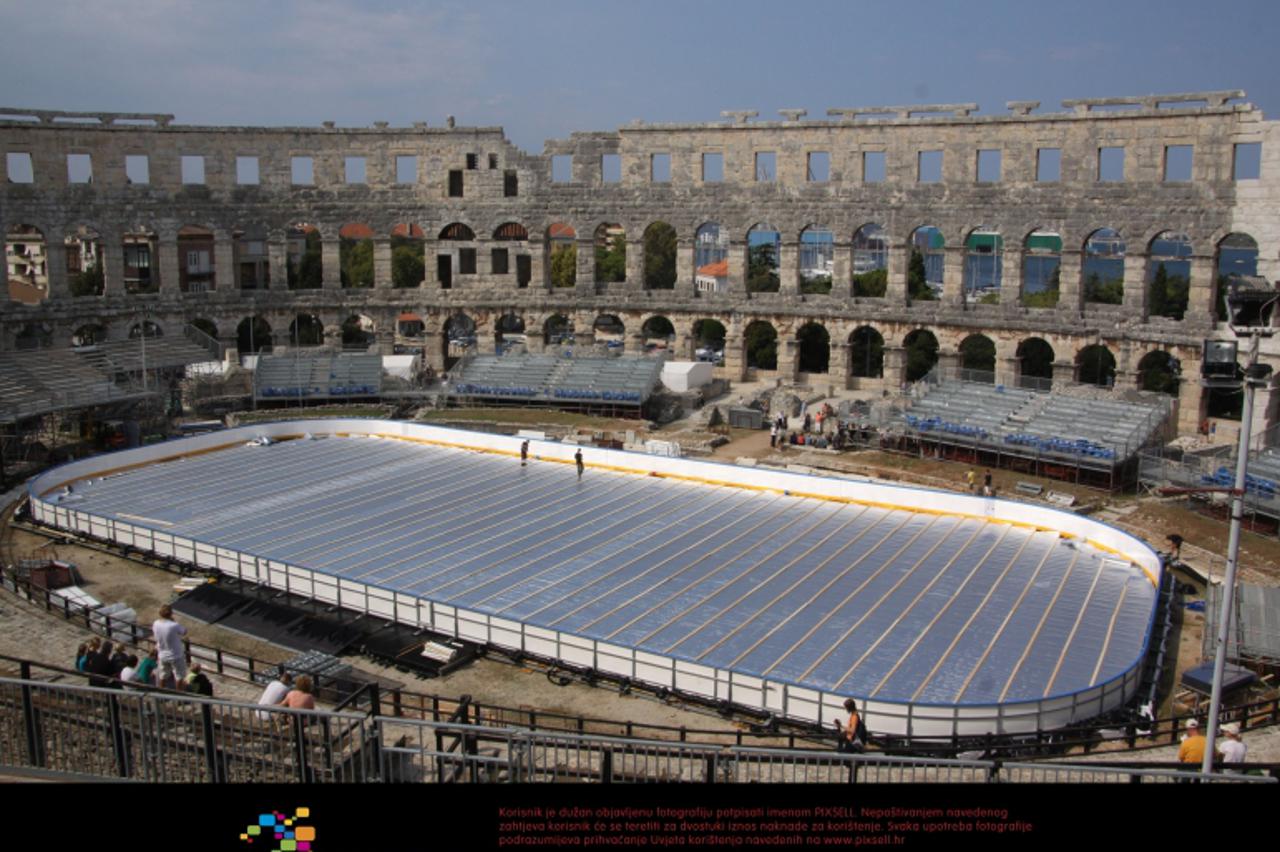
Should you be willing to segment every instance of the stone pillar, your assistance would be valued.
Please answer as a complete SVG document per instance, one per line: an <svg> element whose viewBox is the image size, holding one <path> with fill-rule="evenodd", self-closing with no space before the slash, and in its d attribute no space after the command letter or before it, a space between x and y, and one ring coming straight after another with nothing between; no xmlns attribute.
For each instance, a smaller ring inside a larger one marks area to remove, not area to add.
<svg viewBox="0 0 1280 852"><path fill-rule="evenodd" d="M546 276L546 257L544 245L540 242L531 242L527 244L530 258L530 280L528 286L531 289L547 290L550 286ZM428 270L428 278L432 273ZM512 264L516 263L513 257ZM516 272L514 264L512 268Z"/></svg>
<svg viewBox="0 0 1280 852"><path fill-rule="evenodd" d="M269 240L267 246L270 282L267 286L271 289L284 290L288 289L288 279L287 272L288 268L287 259L288 248L286 239L275 238Z"/></svg>
<svg viewBox="0 0 1280 852"><path fill-rule="evenodd" d="M728 332L725 339L724 350L724 370L730 380L743 381L746 377L746 370L745 343L743 335L738 333Z"/></svg>
<svg viewBox="0 0 1280 852"><path fill-rule="evenodd" d="M445 362L443 332L438 330L424 330L422 337L422 346L426 363L434 372L439 373L443 371Z"/></svg>
<svg viewBox="0 0 1280 852"><path fill-rule="evenodd" d="M777 349L777 371L780 377L787 381L796 381L799 351L799 342L792 336L786 338L779 337Z"/></svg>
<svg viewBox="0 0 1280 852"><path fill-rule="evenodd" d="M645 290L644 275L644 262L643 239L633 239L629 233L625 262L627 290L634 292Z"/></svg>
<svg viewBox="0 0 1280 852"><path fill-rule="evenodd" d="M796 294L799 290L799 243L795 241L783 241L780 247L778 272L780 283L779 292L785 294Z"/></svg>
<svg viewBox="0 0 1280 852"><path fill-rule="evenodd" d="M579 326L575 325L574 340L574 349L588 349L594 346L595 340L593 331L589 326L584 330Z"/></svg>
<svg viewBox="0 0 1280 852"><path fill-rule="evenodd" d="M1123 305L1126 316L1134 320L1143 321L1147 318L1147 293L1146 278L1147 256L1143 254L1130 255L1126 254L1124 261L1124 294Z"/></svg>
<svg viewBox="0 0 1280 852"><path fill-rule="evenodd" d="M1118 355L1114 387L1121 390L1140 389L1141 373L1138 367L1141 355L1135 351L1132 343L1127 340L1121 343Z"/></svg>
<svg viewBox="0 0 1280 852"><path fill-rule="evenodd" d="M373 247L373 273L375 289L389 289L393 286L392 273L392 245L389 237L374 238Z"/></svg>
<svg viewBox="0 0 1280 852"><path fill-rule="evenodd" d="M591 294L595 292L596 284L596 266L594 238L589 238L580 237L576 244L576 271L575 290L580 293Z"/></svg>
<svg viewBox="0 0 1280 852"><path fill-rule="evenodd" d="M153 243L159 256L158 263L159 286L156 291L163 294L173 294L179 292L179 250L175 239L170 239L166 237Z"/></svg>
<svg viewBox="0 0 1280 852"><path fill-rule="evenodd" d="M322 288L328 290L341 288L341 268L340 241L336 236L331 239L322 237L321 250L322 272Z"/></svg>
<svg viewBox="0 0 1280 852"><path fill-rule="evenodd" d="M629 355L639 355L644 353L644 348L645 340L642 334L638 332L630 332L625 335L624 352Z"/></svg>
<svg viewBox="0 0 1280 852"><path fill-rule="evenodd" d="M829 361L828 372L831 385L840 390L847 390L849 385L851 345L847 342L830 342L829 347Z"/></svg>
<svg viewBox="0 0 1280 852"><path fill-rule="evenodd" d="M693 246L687 237L682 236L677 238L676 261L676 277L675 288L677 292L686 293L692 293L696 291L695 274L693 259Z"/></svg>
<svg viewBox="0 0 1280 852"><path fill-rule="evenodd" d="M1251 426L1251 442L1256 445L1265 442L1268 430L1276 424L1277 416L1277 409L1280 405L1280 390L1277 386L1277 378L1273 375L1269 380L1266 386L1255 391L1254 405Z"/></svg>
<svg viewBox="0 0 1280 852"><path fill-rule="evenodd" d="M883 369L883 380L885 389L898 390L905 384L907 363L907 350L903 347L896 346L892 347L886 346L883 351L884 356Z"/></svg>
<svg viewBox="0 0 1280 852"><path fill-rule="evenodd" d="M235 264L234 242L231 234L228 232L215 236L214 251L214 290L222 292L235 292L238 288L238 271Z"/></svg>
<svg viewBox="0 0 1280 852"><path fill-rule="evenodd" d="M1076 364L1072 361L1055 361L1052 365L1052 381L1055 388L1064 385L1076 383Z"/></svg>
<svg viewBox="0 0 1280 852"><path fill-rule="evenodd" d="M677 358L691 361L696 359L697 338L685 329L677 328L674 341L672 343L672 354Z"/></svg>
<svg viewBox="0 0 1280 852"><path fill-rule="evenodd" d="M997 359L997 373L996 380L997 384L1003 384L1014 387L1021 386L1021 366L1022 358L1015 355Z"/></svg>
<svg viewBox="0 0 1280 852"><path fill-rule="evenodd" d="M728 269L728 293L735 295L746 293L747 254L748 253L746 241L731 241L729 246L727 259ZM726 360L728 356L726 352Z"/></svg>
<svg viewBox="0 0 1280 852"><path fill-rule="evenodd" d="M66 267L66 245L61 239L46 240L45 252L46 256L46 270L48 282L48 298L53 299L61 299L70 297L70 292ZM4 278L7 274L7 263L0 270L0 283L4 283Z"/></svg>
<svg viewBox="0 0 1280 852"><path fill-rule="evenodd" d="M1182 376L1179 389L1177 430L1179 435L1190 435L1197 434L1205 417L1207 398L1200 379L1202 364L1200 360L1185 359L1182 363ZM1259 399L1255 397L1255 411Z"/></svg>
<svg viewBox="0 0 1280 852"><path fill-rule="evenodd" d="M1217 309L1214 301L1215 277L1214 259L1210 256L1194 255L1190 260L1188 305L1184 317L1186 321L1198 324L1210 324L1213 320Z"/></svg>
<svg viewBox="0 0 1280 852"><path fill-rule="evenodd" d="M846 241L834 240L833 245L833 259L831 295L844 300L852 295L852 274L851 243Z"/></svg>
<svg viewBox="0 0 1280 852"><path fill-rule="evenodd" d="M375 331L377 350L380 355L390 355L394 354L395 337L394 325L390 328L382 327Z"/></svg>
<svg viewBox="0 0 1280 852"><path fill-rule="evenodd" d="M948 379L952 379L957 377L962 363L960 355L958 351L947 351L940 348L938 354L937 368L941 376Z"/></svg>
<svg viewBox="0 0 1280 852"><path fill-rule="evenodd" d="M1000 294L1000 303L1004 306L1017 306L1021 304L1021 298L1024 272L1023 263L1023 252L1021 248L1005 248L1003 252Z"/></svg>
<svg viewBox="0 0 1280 852"><path fill-rule="evenodd" d="M908 277L910 253L908 245L894 245L888 249L887 270L886 297L890 304L895 306L906 305L908 298Z"/></svg>
<svg viewBox="0 0 1280 852"><path fill-rule="evenodd" d="M1082 305L1082 253L1076 250L1068 251L1064 250L1061 254L1059 272L1060 293L1057 307L1059 311L1072 316L1078 315Z"/></svg>
<svg viewBox="0 0 1280 852"><path fill-rule="evenodd" d="M964 302L964 260L966 251L963 245L959 246L949 246L945 248L944 263L944 287L942 300L945 305L952 306L962 306Z"/></svg>
<svg viewBox="0 0 1280 852"><path fill-rule="evenodd" d="M124 294L123 267L123 246L119 232L108 235L104 234L101 243L101 249L103 268L103 296L118 296Z"/></svg>

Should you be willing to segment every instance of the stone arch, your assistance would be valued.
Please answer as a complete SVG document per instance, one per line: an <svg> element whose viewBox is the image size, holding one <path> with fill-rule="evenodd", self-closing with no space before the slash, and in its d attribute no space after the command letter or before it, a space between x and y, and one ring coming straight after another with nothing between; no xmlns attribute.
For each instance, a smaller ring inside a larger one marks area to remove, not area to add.
<svg viewBox="0 0 1280 852"><path fill-rule="evenodd" d="M1003 236L993 227L984 225L973 229L966 237L963 276L963 292L966 304L999 304L1003 272Z"/></svg>
<svg viewBox="0 0 1280 852"><path fill-rule="evenodd" d="M390 237L391 259L391 279L392 287L398 289L419 288L425 280L425 233L418 225L411 223L399 223L392 228Z"/></svg>
<svg viewBox="0 0 1280 852"><path fill-rule="evenodd" d="M889 238L887 229L881 224L872 222L865 224L855 231L852 240L852 294L856 297L884 297L887 293L887 281Z"/></svg>
<svg viewBox="0 0 1280 852"><path fill-rule="evenodd" d="M1076 360L1077 372L1077 380L1083 384L1092 384L1104 387L1110 387L1114 385L1116 370L1116 360L1113 353L1105 346L1101 344L1095 344L1082 348L1077 354Z"/></svg>
<svg viewBox="0 0 1280 852"><path fill-rule="evenodd" d="M1233 232L1224 237L1215 244L1215 295L1214 300L1216 316L1220 319L1228 317L1225 300L1228 280L1232 275L1252 276L1257 275L1257 267L1259 255L1258 243L1250 234L1239 232Z"/></svg>
<svg viewBox="0 0 1280 852"><path fill-rule="evenodd" d="M871 326L860 326L849 335L850 357L850 375L859 378L883 378L884 350L885 341L882 334Z"/></svg>
<svg viewBox="0 0 1280 852"><path fill-rule="evenodd" d="M777 352L778 334L773 325L767 321L756 320L747 325L743 336L746 366L764 370L777 370Z"/></svg>
<svg viewBox="0 0 1280 852"><path fill-rule="evenodd" d="M626 282L626 256L627 246L625 229L619 223L602 223L594 231L595 282L605 284Z"/></svg>
<svg viewBox="0 0 1280 852"><path fill-rule="evenodd" d="M574 328L574 322L572 318L560 313L554 313L544 321L542 328L544 345L550 345L573 342Z"/></svg>
<svg viewBox="0 0 1280 852"><path fill-rule="evenodd" d="M215 290L215 269L216 263L214 231L206 226L189 224L178 229L177 239L179 291L194 293L207 292Z"/></svg>
<svg viewBox="0 0 1280 852"><path fill-rule="evenodd" d="M961 369L965 371L967 379L975 381L994 382L995 378L996 344L990 337L980 333L970 335L963 339L958 347Z"/></svg>
<svg viewBox="0 0 1280 852"><path fill-rule="evenodd" d="M615 314L600 314L594 320L592 326L592 332L597 340L615 341L624 342L626 331L625 323Z"/></svg>
<svg viewBox="0 0 1280 852"><path fill-rule="evenodd" d="M102 296L105 290L102 238L98 230L86 225L80 225L64 238L64 248L68 291L72 297Z"/></svg>
<svg viewBox="0 0 1280 852"><path fill-rule="evenodd" d="M798 353L798 371L806 373L823 374L829 372L830 360L830 335L825 326L816 322L809 322L800 327L796 334Z"/></svg>
<svg viewBox="0 0 1280 852"><path fill-rule="evenodd" d="M441 289L452 289L455 277L477 275L477 248L475 247L476 235L471 227L461 222L453 222L444 226L438 234L438 248L436 256L437 278Z"/></svg>
<svg viewBox="0 0 1280 852"><path fill-rule="evenodd" d="M70 343L72 347L92 346L107 340L107 330L103 324L92 322L78 326L72 334Z"/></svg>
<svg viewBox="0 0 1280 852"><path fill-rule="evenodd" d="M25 322L14 334L14 348L20 350L31 350L49 348L52 344L52 329L49 324L36 321Z"/></svg>
<svg viewBox="0 0 1280 852"><path fill-rule="evenodd" d="M668 348L675 338L675 326L668 317L661 315L652 315L643 322L640 333L645 342L647 348Z"/></svg>
<svg viewBox="0 0 1280 852"><path fill-rule="evenodd" d="M526 341L525 333L526 329L526 324L523 318L512 311L508 311L497 318L494 323L494 332L495 350L498 354L502 354L514 346L523 345Z"/></svg>
<svg viewBox="0 0 1280 852"><path fill-rule="evenodd" d="M524 225L516 222L507 222L498 226L493 232L492 239L496 244L491 249L490 273L494 276L511 275L512 257L513 251L517 288L527 288L532 279L532 259L528 249L529 234Z"/></svg>
<svg viewBox="0 0 1280 852"><path fill-rule="evenodd" d="M805 294L827 294L831 293L834 267L834 236L831 230L824 225L812 224L801 230L799 253L799 291Z"/></svg>
<svg viewBox="0 0 1280 852"><path fill-rule="evenodd" d="M1081 283L1083 298L1085 303L1123 305L1126 243L1119 231L1110 227L1102 227L1089 234L1083 245Z"/></svg>
<svg viewBox="0 0 1280 852"><path fill-rule="evenodd" d="M778 292L780 288L780 276L781 232L771 224L761 222L752 226L747 233L747 269L746 288L748 293Z"/></svg>
<svg viewBox="0 0 1280 852"><path fill-rule="evenodd" d="M911 250L908 266L908 296L913 301L935 301L942 297L944 286L945 254L945 238L941 230L936 226L927 224L917 227L907 239Z"/></svg>
<svg viewBox="0 0 1280 852"><path fill-rule="evenodd" d="M694 250L695 285L698 292L725 292L729 289L728 278L730 232L718 222L708 221L699 226L695 231Z"/></svg>
<svg viewBox="0 0 1280 852"><path fill-rule="evenodd" d="M1167 394L1175 397L1179 396L1181 366L1179 360L1166 350L1155 350L1145 355L1137 364L1139 389Z"/></svg>
<svg viewBox="0 0 1280 852"><path fill-rule="evenodd" d="M271 269L269 251L269 230L264 224L252 224L244 227L233 227L231 234L234 269L238 288L243 291L269 290Z"/></svg>
<svg viewBox="0 0 1280 852"><path fill-rule="evenodd" d="M216 341L219 339L219 331L217 325L214 321L204 317L197 317L190 320L189 324L196 329Z"/></svg>
<svg viewBox="0 0 1280 852"><path fill-rule="evenodd" d="M323 285L323 271L322 242L319 228L303 221L289 225L286 231L286 270L287 286L289 290L301 290L320 289Z"/></svg>
<svg viewBox="0 0 1280 852"><path fill-rule="evenodd" d="M678 242L677 233L671 225L664 221L660 220L651 223L645 230L643 237L644 290L663 290L674 289L676 278L676 261Z"/></svg>
<svg viewBox="0 0 1280 852"><path fill-rule="evenodd" d="M8 301L36 306L49 296L49 275L47 242L42 230L33 225L19 224L8 228L5 237L5 257L8 274Z"/></svg>
<svg viewBox="0 0 1280 852"><path fill-rule="evenodd" d="M927 329L915 329L905 336L903 343L906 354L906 370L905 381L914 382L925 377L938 363L939 344L935 335Z"/></svg>
<svg viewBox="0 0 1280 852"><path fill-rule="evenodd" d="M445 370L451 369L464 354L476 344L476 322L463 312L457 312L450 315L445 321L442 328L442 341Z"/></svg>
<svg viewBox="0 0 1280 852"><path fill-rule="evenodd" d="M341 324L341 334L342 348L347 349L365 351L376 342L376 325L371 317L361 314L352 314Z"/></svg>
<svg viewBox="0 0 1280 852"><path fill-rule="evenodd" d="M695 321L692 326L692 333L697 347L706 347L718 350L723 350L727 336L727 330L725 325L717 319L703 318Z"/></svg>
<svg viewBox="0 0 1280 852"><path fill-rule="evenodd" d="M129 228L121 237L123 256L123 279L125 291L131 294L146 294L159 292L160 280L158 260L159 235L155 229L146 225L138 225Z"/></svg>
<svg viewBox="0 0 1280 852"><path fill-rule="evenodd" d="M1055 307L1058 303L1061 286L1060 270L1063 239L1057 231L1038 227L1026 236L1023 243L1023 260L1021 302L1026 307L1046 308Z"/></svg>
<svg viewBox="0 0 1280 852"><path fill-rule="evenodd" d="M443 227L439 233L438 238L441 241L456 241L471 242L475 241L475 233L466 223L454 222Z"/></svg>
<svg viewBox="0 0 1280 852"><path fill-rule="evenodd" d="M1190 275L1190 261L1193 251L1191 240L1184 232L1162 231L1151 240L1148 246L1147 272L1146 277L1148 315L1180 320L1184 317L1189 299Z"/></svg>
<svg viewBox="0 0 1280 852"><path fill-rule="evenodd" d="M1016 355L1019 359L1019 373L1021 378L1049 381L1053 380L1053 366L1056 356L1053 347L1044 339L1037 337L1023 339L1017 347Z"/></svg>
<svg viewBox="0 0 1280 852"><path fill-rule="evenodd" d="M241 320L236 329L237 349L242 354L254 354L264 351L270 352L273 347L272 327L263 317L255 315Z"/></svg>
<svg viewBox="0 0 1280 852"><path fill-rule="evenodd" d="M573 227L564 223L554 223L548 226L546 233L546 279L552 288L571 288L576 286L577 270L577 234Z"/></svg>
<svg viewBox="0 0 1280 852"><path fill-rule="evenodd" d="M298 313L290 325L289 337L291 346L297 347L320 346L324 345L324 324L318 316L308 313Z"/></svg>

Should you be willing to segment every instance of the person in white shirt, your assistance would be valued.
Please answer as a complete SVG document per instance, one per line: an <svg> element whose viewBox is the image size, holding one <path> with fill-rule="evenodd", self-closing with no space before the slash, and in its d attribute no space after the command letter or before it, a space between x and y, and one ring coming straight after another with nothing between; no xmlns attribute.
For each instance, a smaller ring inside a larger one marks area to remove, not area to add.
<svg viewBox="0 0 1280 852"><path fill-rule="evenodd" d="M266 686L257 702L260 706L275 706L280 704L292 688L293 680L288 672L282 670L278 677L274 679ZM257 711L258 718L267 719L272 716L268 711Z"/></svg>
<svg viewBox="0 0 1280 852"><path fill-rule="evenodd" d="M172 608L166 603L159 608L159 617L152 625L153 638L158 652L158 661L156 671L156 685L172 689L181 689L187 673L186 656L183 638L187 633L187 629L172 619Z"/></svg>
<svg viewBox="0 0 1280 852"><path fill-rule="evenodd" d="M1248 747L1243 743L1240 734L1240 724L1232 722L1220 727L1220 733L1226 737L1219 742L1217 748L1224 764L1236 764L1245 762ZM1223 769L1224 773L1239 774L1242 770L1234 769Z"/></svg>

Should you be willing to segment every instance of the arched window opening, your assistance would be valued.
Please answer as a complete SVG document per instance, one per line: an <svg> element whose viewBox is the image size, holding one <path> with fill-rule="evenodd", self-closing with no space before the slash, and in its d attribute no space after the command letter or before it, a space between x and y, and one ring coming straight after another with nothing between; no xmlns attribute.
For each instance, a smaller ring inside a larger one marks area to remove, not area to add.
<svg viewBox="0 0 1280 852"><path fill-rule="evenodd" d="M359 289L372 288L374 284L373 255L373 232L367 225L353 222L342 227L339 232L339 262L341 287L349 289Z"/></svg>
<svg viewBox="0 0 1280 852"><path fill-rule="evenodd" d="M824 227L813 225L801 232L800 247L800 276L799 289L802 294L827 294L831 292L834 257L834 240L832 232Z"/></svg>
<svg viewBox="0 0 1280 852"><path fill-rule="evenodd" d="M718 364L723 363L725 343L727 331L722 323L713 319L700 319L693 324L692 331L696 346L695 357L700 361L706 361Z"/></svg>
<svg viewBox="0 0 1280 852"><path fill-rule="evenodd" d="M819 374L828 373L830 352L830 337L825 327L817 323L808 323L801 327L797 333L799 363L798 368L800 372Z"/></svg>
<svg viewBox="0 0 1280 852"><path fill-rule="evenodd" d="M748 234L747 292L752 293L778 292L780 288L779 266L780 260L780 232L770 225L760 224L752 228Z"/></svg>
<svg viewBox="0 0 1280 852"><path fill-rule="evenodd" d="M19 224L8 229L5 242L6 265L8 274L8 299L13 302L30 305L40 304L49 296L48 262L45 237L39 229L31 225Z"/></svg>
<svg viewBox="0 0 1280 852"><path fill-rule="evenodd" d="M962 374L967 381L994 383L995 377L996 345L990 338L981 334L974 334L965 338L959 346Z"/></svg>
<svg viewBox="0 0 1280 852"><path fill-rule="evenodd" d="M666 223L659 221L651 224L645 231L643 240L644 260L644 282L646 290L674 289L676 277L677 234L673 227Z"/></svg>
<svg viewBox="0 0 1280 852"><path fill-rule="evenodd" d="M179 289L185 293L197 293L213 291L215 287L215 265L214 232L201 226L189 225L181 228L178 233L177 244L179 267Z"/></svg>
<svg viewBox="0 0 1280 852"><path fill-rule="evenodd" d="M1002 275L1003 238L999 233L989 228L978 228L971 232L965 242L965 259L963 281L965 304L999 304Z"/></svg>
<svg viewBox="0 0 1280 852"><path fill-rule="evenodd" d="M255 354L261 352L270 352L273 348L272 328L266 320L258 316L244 318L237 326L237 349L242 354Z"/></svg>
<svg viewBox="0 0 1280 852"><path fill-rule="evenodd" d="M917 329L906 336L904 343L907 357L906 370L906 382L916 382L924 377L937 366L939 345L935 336L926 329Z"/></svg>
<svg viewBox="0 0 1280 852"><path fill-rule="evenodd" d="M931 225L925 225L915 230L911 236L911 255L908 268L908 296L913 301L932 301L942 298L944 284L945 252L945 240L940 229Z"/></svg>
<svg viewBox="0 0 1280 852"><path fill-rule="evenodd" d="M287 230L287 250L286 263L287 285L289 290L301 290L320 289L323 284L323 268L320 232L315 226L305 223L297 223Z"/></svg>
<svg viewBox="0 0 1280 852"><path fill-rule="evenodd" d="M324 342L324 325L318 317L310 314L298 314L290 326L290 344L295 347L321 346Z"/></svg>
<svg viewBox="0 0 1280 852"><path fill-rule="evenodd" d="M1053 366L1056 356L1052 346L1040 338L1027 338L1019 344L1016 354L1020 361L1020 376L1025 386L1032 387L1045 387L1046 382L1051 383L1053 378Z"/></svg>
<svg viewBox="0 0 1280 852"><path fill-rule="evenodd" d="M883 226L875 223L870 223L862 227L854 234L852 242L852 291L854 296L876 298L886 296L887 290L888 246L888 233Z"/></svg>
<svg viewBox="0 0 1280 852"><path fill-rule="evenodd" d="M1147 270L1148 292L1148 314L1153 317L1164 317L1180 321L1184 316L1189 301L1191 241L1185 234L1167 231L1155 236L1149 247Z"/></svg>
<svg viewBox="0 0 1280 852"><path fill-rule="evenodd" d="M699 227L695 233L694 255L695 283L698 292L707 293L715 293L728 292L728 282L729 231L716 222L708 222Z"/></svg>
<svg viewBox="0 0 1280 852"><path fill-rule="evenodd" d="M1219 242L1217 247L1215 311L1218 320L1225 320L1228 316L1225 299L1227 294L1230 276L1257 276L1257 264L1259 253L1257 242L1249 235L1244 233L1231 233Z"/></svg>
<svg viewBox="0 0 1280 852"><path fill-rule="evenodd" d="M94 229L82 226L73 233L65 237L64 244L67 279L70 293L74 297L101 296L104 291L104 273L101 237Z"/></svg>
<svg viewBox="0 0 1280 852"><path fill-rule="evenodd" d="M376 341L376 330L374 322L370 317L363 315L352 315L345 320L341 326L342 346L344 350L367 351Z"/></svg>
<svg viewBox="0 0 1280 852"><path fill-rule="evenodd" d="M158 292L160 284L158 268L156 264L158 257L158 237L155 232L145 228L139 228L122 236L123 262L123 278L126 292L133 294L146 294Z"/></svg>
<svg viewBox="0 0 1280 852"><path fill-rule="evenodd" d="M547 229L547 261L548 265L547 276L553 288L573 288L576 284L577 262L577 239L575 229L564 223L554 223Z"/></svg>
<svg viewBox="0 0 1280 852"><path fill-rule="evenodd" d="M1181 363L1170 352L1159 350L1147 354L1138 363L1139 385L1142 390L1162 393L1177 397L1180 391Z"/></svg>
<svg viewBox="0 0 1280 852"><path fill-rule="evenodd" d="M860 378L881 378L883 374L884 350L884 338L878 331L869 326L863 326L854 331L850 336L850 375Z"/></svg>
<svg viewBox="0 0 1280 852"><path fill-rule="evenodd" d="M90 323L78 327L73 333L71 340L71 346L77 348L95 345L106 340L106 328L99 323Z"/></svg>
<svg viewBox="0 0 1280 852"><path fill-rule="evenodd" d="M1023 306L1037 308L1051 308L1058 304L1060 289L1060 271L1062 239L1057 232L1046 230L1035 230L1027 237L1024 246L1022 300Z"/></svg>
<svg viewBox="0 0 1280 852"><path fill-rule="evenodd" d="M390 241L391 255L391 276L393 288L403 289L420 287L425 280L425 235L421 228L415 224L402 224L397 225L392 229Z"/></svg>
<svg viewBox="0 0 1280 852"><path fill-rule="evenodd" d="M1115 378L1116 364L1114 356L1107 347L1100 345L1093 345L1082 349L1077 358L1077 373L1079 382L1085 384L1091 384L1103 387L1113 387Z"/></svg>
<svg viewBox="0 0 1280 852"><path fill-rule="evenodd" d="M777 332L771 324L761 321L756 321L749 324L744 331L744 347L748 367L766 370L777 370Z"/></svg>
<svg viewBox="0 0 1280 852"><path fill-rule="evenodd" d="M561 314L553 314L543 323L543 341L545 345L571 344L574 339L574 324L573 320Z"/></svg>
<svg viewBox="0 0 1280 852"><path fill-rule="evenodd" d="M268 243L268 232L265 226L255 225L240 229L234 229L232 233L233 259L239 288L243 291L269 290L270 278L270 265Z"/></svg>
<svg viewBox="0 0 1280 852"><path fill-rule="evenodd" d="M1124 275L1126 244L1119 232L1111 228L1101 228L1091 234L1085 243L1082 265L1083 293L1085 303L1120 305L1124 302Z"/></svg>
<svg viewBox="0 0 1280 852"><path fill-rule="evenodd" d="M626 281L626 239L624 227L615 223L607 223L599 226L594 233L595 273L596 283L620 283Z"/></svg>

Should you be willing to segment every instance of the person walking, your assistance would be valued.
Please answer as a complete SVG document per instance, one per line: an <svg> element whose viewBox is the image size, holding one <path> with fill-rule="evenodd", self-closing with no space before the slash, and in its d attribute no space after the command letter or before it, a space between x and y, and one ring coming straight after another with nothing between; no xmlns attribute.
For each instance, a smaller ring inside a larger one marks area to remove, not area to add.
<svg viewBox="0 0 1280 852"><path fill-rule="evenodd" d="M988 468L985 473L983 491L984 496L989 497L993 496L992 477L992 473Z"/></svg>
<svg viewBox="0 0 1280 852"><path fill-rule="evenodd" d="M1219 730L1226 738L1218 745L1218 752L1224 764L1239 764L1245 761L1248 747L1242 742L1239 723L1232 722L1221 726ZM1242 770L1236 769L1224 768L1223 772L1227 774L1239 774Z"/></svg>
<svg viewBox="0 0 1280 852"><path fill-rule="evenodd" d="M770 435L770 444L771 448L776 448L777 444L777 440L779 433L779 428L776 422L774 422L771 428Z"/></svg>
<svg viewBox="0 0 1280 852"><path fill-rule="evenodd" d="M972 493L975 491L976 483L976 475L974 470L971 467L967 472L966 479L969 492Z"/></svg>
<svg viewBox="0 0 1280 852"><path fill-rule="evenodd" d="M520 450L521 465L522 467L527 465L529 442L528 440L524 440L521 445Z"/></svg>
<svg viewBox="0 0 1280 852"><path fill-rule="evenodd" d="M575 453L574 457L578 478L580 479L584 470L584 466L583 455L581 449L578 449Z"/></svg>

